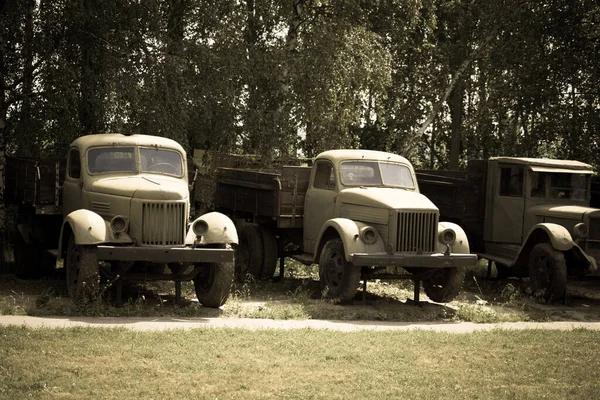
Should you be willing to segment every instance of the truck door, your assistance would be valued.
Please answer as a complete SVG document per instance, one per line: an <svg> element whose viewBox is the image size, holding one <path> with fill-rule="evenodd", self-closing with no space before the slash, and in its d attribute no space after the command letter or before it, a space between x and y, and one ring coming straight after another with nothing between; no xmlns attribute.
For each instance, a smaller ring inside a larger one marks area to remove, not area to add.
<svg viewBox="0 0 600 400"><path fill-rule="evenodd" d="M326 221L334 217L335 207L335 200L337 193L337 183L335 177L333 164L327 160L318 160L315 164L313 171L313 176L305 197L305 202L303 226L304 238L304 251L310 253L315 251L317 237L322 227Z"/></svg>
<svg viewBox="0 0 600 400"><path fill-rule="evenodd" d="M82 164L79 150L75 148L72 148L69 153L67 165L67 170L63 187L62 200L63 198L63 217L67 215L71 212L81 208L82 173Z"/></svg>
<svg viewBox="0 0 600 400"><path fill-rule="evenodd" d="M492 212L491 242L502 243L521 244L523 232L524 204L524 165L517 165L499 164L495 181Z"/></svg>

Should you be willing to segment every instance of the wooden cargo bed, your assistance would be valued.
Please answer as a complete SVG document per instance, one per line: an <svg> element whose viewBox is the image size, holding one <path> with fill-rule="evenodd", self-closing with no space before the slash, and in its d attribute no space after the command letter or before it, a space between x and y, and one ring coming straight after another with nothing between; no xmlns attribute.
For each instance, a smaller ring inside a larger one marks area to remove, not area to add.
<svg viewBox="0 0 600 400"><path fill-rule="evenodd" d="M457 223L465 230L471 245L471 251L479 252L483 250L484 225L485 213L485 200L487 173L487 162L483 160L471 160L468 165L466 171L441 171L423 170L417 171L417 179L421 193L428 197L440 210L440 221L447 221Z"/></svg>
<svg viewBox="0 0 600 400"><path fill-rule="evenodd" d="M284 166L277 172L269 172L229 168L219 168L217 175L217 184L215 200L216 209L230 211L234 214L247 217L251 217L255 220L273 220L279 228L301 228L304 214L304 200L308 185L311 169L310 167Z"/></svg>
<svg viewBox="0 0 600 400"><path fill-rule="evenodd" d="M59 190L63 183L65 174L66 160L58 159L48 159L40 160L12 157L7 157L6 161L4 183L5 183L4 194L4 198L5 202L13 204L29 204L36 207L49 206L59 206L61 201Z"/></svg>

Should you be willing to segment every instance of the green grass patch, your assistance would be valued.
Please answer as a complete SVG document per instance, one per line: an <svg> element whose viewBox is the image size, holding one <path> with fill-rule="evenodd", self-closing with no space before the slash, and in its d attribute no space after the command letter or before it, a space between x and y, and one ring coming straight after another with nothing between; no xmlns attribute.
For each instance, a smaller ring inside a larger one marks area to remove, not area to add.
<svg viewBox="0 0 600 400"><path fill-rule="evenodd" d="M123 399L138 398L182 399L193 398L222 399L279 398L298 399L321 398L335 399L434 398L462 398L485 399L508 398L596 398L600 390L600 332L580 330L568 332L541 330L479 332L467 334L438 333L429 331L387 332L364 331L349 333L305 329L292 331L270 330L199 329L156 332L136 332L123 329L30 329L19 327L2 327L0 333L0 398L11 399L17 398L64 399L99 398Z"/></svg>

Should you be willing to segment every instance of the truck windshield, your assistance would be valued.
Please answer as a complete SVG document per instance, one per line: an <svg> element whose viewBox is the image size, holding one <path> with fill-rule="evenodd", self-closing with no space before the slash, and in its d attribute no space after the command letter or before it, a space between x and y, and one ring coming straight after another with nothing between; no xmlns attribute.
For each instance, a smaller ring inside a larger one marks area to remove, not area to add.
<svg viewBox="0 0 600 400"><path fill-rule="evenodd" d="M88 151L88 166L89 172L93 174L98 173L123 172L136 172L134 150L134 147L110 147L108 148L93 148Z"/></svg>
<svg viewBox="0 0 600 400"><path fill-rule="evenodd" d="M141 170L143 172L166 174L180 177L183 175L182 158L179 152L171 150L155 148L140 148Z"/></svg>
<svg viewBox="0 0 600 400"><path fill-rule="evenodd" d="M553 199L562 199L583 200L587 199L588 175L584 174L532 172L531 177L531 197L535 197L542 198L547 196ZM548 187L548 193L545 192Z"/></svg>
<svg viewBox="0 0 600 400"><path fill-rule="evenodd" d="M349 161L341 163L341 169L342 183L346 186L379 186L402 187L414 188L414 181L410 169L405 165L397 163L372 161Z"/></svg>

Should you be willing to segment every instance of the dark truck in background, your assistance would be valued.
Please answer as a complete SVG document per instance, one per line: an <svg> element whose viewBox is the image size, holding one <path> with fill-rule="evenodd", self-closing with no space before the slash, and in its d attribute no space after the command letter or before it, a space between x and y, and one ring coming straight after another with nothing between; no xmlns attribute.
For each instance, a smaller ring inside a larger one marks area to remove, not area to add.
<svg viewBox="0 0 600 400"><path fill-rule="evenodd" d="M460 224L468 236L472 251L480 257L495 262L500 275L528 276L535 291L550 299L561 299L565 294L568 277L591 275L595 273L600 255L600 209L590 207L593 167L579 161L508 157L495 157L488 160L469 160L466 171L443 171L423 170L417 171L417 178L422 192L439 207L441 218Z"/></svg>

